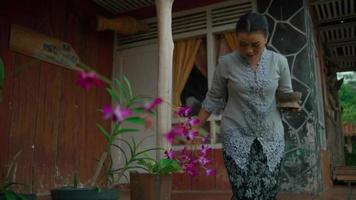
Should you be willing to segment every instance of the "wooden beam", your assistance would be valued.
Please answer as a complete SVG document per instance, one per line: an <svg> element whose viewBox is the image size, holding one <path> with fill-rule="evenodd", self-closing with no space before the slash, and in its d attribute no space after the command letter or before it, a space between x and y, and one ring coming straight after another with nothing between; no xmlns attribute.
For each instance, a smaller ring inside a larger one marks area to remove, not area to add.
<svg viewBox="0 0 356 200"><path fill-rule="evenodd" d="M156 0L156 5L158 22L159 56L159 61L158 92L158 96L162 98L166 102L158 108L157 121L157 133L156 141L157 147L168 148L168 143L164 139L163 134L167 133L171 127L172 117L172 111L170 106L172 102L172 78L173 52L174 46L172 34L172 10L173 0ZM157 152L156 156L158 160L162 156L162 152Z"/></svg>
<svg viewBox="0 0 356 200"><path fill-rule="evenodd" d="M149 29L148 24L143 21L136 20L135 18L126 16L113 19L109 19L105 17L101 16L98 16L97 21L97 25L96 30L99 31L112 30L118 33L126 35L131 35L139 33L147 32Z"/></svg>

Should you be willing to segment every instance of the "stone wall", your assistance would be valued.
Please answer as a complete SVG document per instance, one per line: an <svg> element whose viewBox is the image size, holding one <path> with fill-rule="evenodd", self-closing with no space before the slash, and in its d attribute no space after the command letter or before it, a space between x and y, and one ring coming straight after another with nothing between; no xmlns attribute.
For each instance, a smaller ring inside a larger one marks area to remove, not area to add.
<svg viewBox="0 0 356 200"><path fill-rule="evenodd" d="M316 193L322 190L322 183L320 157L320 147L325 145L325 134L323 112L323 101L321 97L320 82L319 76L320 76L319 66L316 61L315 52L316 52L315 43L314 29L312 25L307 2L302 0L295 0L291 1L281 0L257 0L257 4L258 12L265 14L268 20L270 28L269 48L284 55L288 60L292 78L293 90L302 92L303 110L299 113L283 113L283 123L285 127L286 149L285 156L283 162L281 178L283 191L298 192L307 192Z"/></svg>

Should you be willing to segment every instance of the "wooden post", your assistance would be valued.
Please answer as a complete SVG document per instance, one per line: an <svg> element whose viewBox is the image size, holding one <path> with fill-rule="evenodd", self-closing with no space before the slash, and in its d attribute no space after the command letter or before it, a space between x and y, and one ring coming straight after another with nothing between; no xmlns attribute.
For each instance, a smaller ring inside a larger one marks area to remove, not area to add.
<svg viewBox="0 0 356 200"><path fill-rule="evenodd" d="M168 148L168 143L164 139L163 134L167 133L171 127L172 117L172 108L170 107L172 100L172 78L173 52L174 46L172 34L172 10L173 0L155 0L156 5L158 24L159 53L159 63L158 92L158 96L162 98L166 103L162 104L158 109L157 120L157 133L156 141L157 147ZM157 159L161 158L163 152L157 152L156 157ZM169 103L170 105L166 104Z"/></svg>

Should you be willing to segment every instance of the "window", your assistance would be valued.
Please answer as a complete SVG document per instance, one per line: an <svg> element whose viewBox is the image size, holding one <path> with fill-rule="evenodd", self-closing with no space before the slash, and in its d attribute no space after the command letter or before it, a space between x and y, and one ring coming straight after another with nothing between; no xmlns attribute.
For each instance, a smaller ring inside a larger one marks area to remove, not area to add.
<svg viewBox="0 0 356 200"><path fill-rule="evenodd" d="M175 52L174 58L178 59L189 60L183 56L189 57L194 56L193 60L189 62L180 61L174 60L174 67L178 67L183 68L180 71L176 69L172 70L177 74L173 74L174 79L180 83L178 84L183 84L181 92L172 96L176 99L172 100L177 103L176 105L189 106L193 108L192 115L196 117L203 101L208 90L208 86L212 81L214 71L219 57L232 51L226 38L226 33L217 33L219 34L214 34L213 41L207 41L205 37L200 39L201 41L196 51L191 50L195 48L188 48L189 41L194 42L191 40L199 40L196 38L176 41L177 50ZM220 114L212 114L206 123L202 127L202 131L209 135L211 144L218 144L222 142L222 137L220 129L221 119ZM177 116L173 116L173 126L185 121ZM214 47L210 53L208 49L207 50L208 42L211 42ZM180 50L179 44L185 43L186 49ZM175 94L178 89L177 82L173 85ZM214 60L209 68L207 63L208 63L209 59ZM212 59L206 55L213 55ZM185 55L177 55L180 53ZM180 65L183 63L185 64L184 66ZM231 33L232 37L235 34ZM187 73L179 72L184 71ZM177 63L181 63L178 66ZM175 144L179 146L179 143Z"/></svg>

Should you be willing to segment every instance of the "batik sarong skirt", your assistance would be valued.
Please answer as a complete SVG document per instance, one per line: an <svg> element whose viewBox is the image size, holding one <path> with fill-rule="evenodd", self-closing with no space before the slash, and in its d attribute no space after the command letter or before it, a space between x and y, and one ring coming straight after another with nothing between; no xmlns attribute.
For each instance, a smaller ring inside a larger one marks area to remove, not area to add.
<svg viewBox="0 0 356 200"><path fill-rule="evenodd" d="M251 146L251 148L246 169L242 170L229 155L228 156L224 150L224 160L227 171L233 192L233 196L230 200L275 200L279 189L279 176L281 163L280 162L273 172L270 171L267 164L267 158L263 151L262 147L259 141L255 140Z"/></svg>

